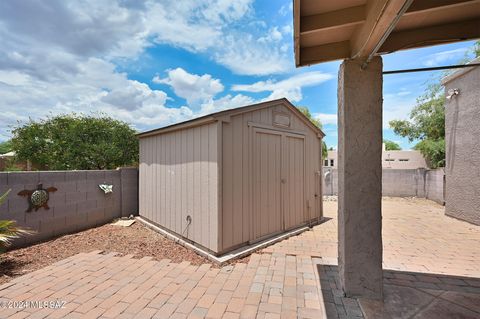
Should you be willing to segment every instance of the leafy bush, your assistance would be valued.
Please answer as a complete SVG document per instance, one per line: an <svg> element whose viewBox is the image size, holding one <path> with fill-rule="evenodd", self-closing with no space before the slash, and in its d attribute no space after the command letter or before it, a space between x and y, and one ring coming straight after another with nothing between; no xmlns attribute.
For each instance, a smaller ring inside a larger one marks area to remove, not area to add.
<svg viewBox="0 0 480 319"><path fill-rule="evenodd" d="M400 145L395 142L388 140L384 140L383 142L385 145L385 149L388 151L401 150L401 149Z"/></svg>
<svg viewBox="0 0 480 319"><path fill-rule="evenodd" d="M1 142L0 145L0 154L4 154L10 152L12 149L11 141L9 140L10 141Z"/></svg>
<svg viewBox="0 0 480 319"><path fill-rule="evenodd" d="M35 164L50 170L80 170L103 169L113 169L121 166L134 165L138 162L138 141L135 131L126 123L107 116L86 116L73 114L50 117L44 120L36 121L31 120L27 124L17 127L13 130L12 147L16 154L18 160L29 160Z"/></svg>
<svg viewBox="0 0 480 319"><path fill-rule="evenodd" d="M415 149L420 151L426 159L429 166L433 168L444 167L445 165L445 140L441 139L435 140L425 139L415 145Z"/></svg>

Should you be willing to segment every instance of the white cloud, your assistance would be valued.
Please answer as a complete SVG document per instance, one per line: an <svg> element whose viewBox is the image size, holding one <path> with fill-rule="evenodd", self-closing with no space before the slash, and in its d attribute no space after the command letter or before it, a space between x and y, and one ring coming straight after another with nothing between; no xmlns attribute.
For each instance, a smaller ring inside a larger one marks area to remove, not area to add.
<svg viewBox="0 0 480 319"><path fill-rule="evenodd" d="M163 3L155 3L147 5L146 22L149 32L156 43L163 43L173 45L194 52L209 52L213 60L238 74L247 75L261 75L281 73L291 70L294 66L282 40L282 33L276 27L265 30L267 26L263 21L251 20L252 0L231 1L225 0L207 1L189 0L187 1L168 2L168 6ZM262 32L267 35L263 36L256 36Z"/></svg>
<svg viewBox="0 0 480 319"><path fill-rule="evenodd" d="M289 1L289 3L284 5L280 8L279 13L282 16L286 16L288 14L292 14L293 8L293 1Z"/></svg>
<svg viewBox="0 0 480 319"><path fill-rule="evenodd" d="M333 125L337 125L337 114L323 113L315 113L314 112L313 117L318 120L324 125L333 124Z"/></svg>
<svg viewBox="0 0 480 319"><path fill-rule="evenodd" d="M386 93L383 95L384 99L405 99L406 97L407 96L412 94L412 92L404 88L401 88L393 92Z"/></svg>
<svg viewBox="0 0 480 319"><path fill-rule="evenodd" d="M176 68L168 71L168 77L163 79L157 76L153 79L153 83L162 83L170 85L173 89L176 95L186 99L189 105L195 105L199 102L211 99L217 94L223 91L224 87L219 79L213 79L210 74L205 74L200 76L195 74L191 74L180 68Z"/></svg>
<svg viewBox="0 0 480 319"><path fill-rule="evenodd" d="M266 99L267 100L280 98L284 97L288 99L292 102L299 102L302 98L302 93L301 91L302 87L307 87L317 85L333 78L331 74L324 73L319 71L312 71L298 74L284 80L278 81L269 80L267 81L261 81L251 84L244 85L240 84L234 85L232 88L233 91L240 91L257 93L260 92L272 92Z"/></svg>
<svg viewBox="0 0 480 319"><path fill-rule="evenodd" d="M252 4L253 0L189 0L162 2L147 1L141 2L120 0L107 2L90 0L71 2L52 0L47 3L37 2L30 3L13 1L0 3L0 35L3 47L7 48L5 56L0 57L0 69L5 64L12 66L15 62L33 73L42 67L27 57L34 51L40 62L52 57L57 53L85 57L103 57L109 60L116 58L136 58L147 47L160 43L175 46L194 52L208 52L212 59L239 74L260 75L285 72L294 66L284 47L278 27L268 30L265 24L250 24L258 21L254 18ZM262 33L267 33L269 38L276 41L275 46L270 42L262 45L257 41ZM257 69L253 65L256 62L261 64Z"/></svg>
<svg viewBox="0 0 480 319"><path fill-rule="evenodd" d="M203 15L207 20L214 21L218 22L223 21L229 22L238 20L244 17L251 9L252 0L239 0L235 1L227 0L218 0L212 1L204 2L205 10L203 11Z"/></svg>
<svg viewBox="0 0 480 319"><path fill-rule="evenodd" d="M263 43L276 42L281 40L282 38L282 34L278 29L278 27L274 27L269 29L268 32L265 36L258 38L258 40L256 41Z"/></svg>
<svg viewBox="0 0 480 319"><path fill-rule="evenodd" d="M133 56L139 53L146 44L144 40L146 35L143 23L144 19L142 12L118 2L84 1L67 2L59 0L54 0L46 2L3 1L0 5L0 18L2 22L0 29L3 44L14 48L22 47L27 41L37 49L56 51L61 50L77 56L109 55L116 56ZM7 32L14 29L15 33Z"/></svg>
<svg viewBox="0 0 480 319"><path fill-rule="evenodd" d="M176 95L187 100L189 107L193 107L195 111L195 116L199 116L224 110L247 105L254 103L255 100L250 97L240 94L235 95L229 94L215 100L215 96L223 91L224 87L219 79L213 79L210 74L198 75L189 73L181 68L168 70L168 76L163 79L156 75L152 82L166 84L172 87Z"/></svg>
<svg viewBox="0 0 480 319"><path fill-rule="evenodd" d="M291 25L289 24L285 25L281 28L282 33L286 35L293 35L293 29Z"/></svg>
<svg viewBox="0 0 480 319"><path fill-rule="evenodd" d="M207 74L201 75L191 74L182 69L171 70L165 79L157 79L171 85L179 96L186 98L188 105L178 108L168 107L169 98L165 92L152 89L145 83L129 79L127 74L118 71L119 62L125 65L135 63L147 47L162 43L209 55L211 59L238 74L257 75L280 73L293 69L290 43L280 39L286 28L273 28L269 30L266 24L254 17L252 0L189 0L162 2L125 0L107 1L84 0L74 1L51 0L47 2L4 1L0 2L0 94L0 139L9 136L8 127L20 120L44 118L48 114L68 113L73 111L83 113L102 112L131 123L142 130L188 119L209 112L254 103L253 99L242 94L228 94L218 98L223 89L223 83ZM270 96L286 95L298 100L301 96L301 89L279 81ZM259 34L270 34L272 41L264 44L258 41Z"/></svg>
<svg viewBox="0 0 480 319"><path fill-rule="evenodd" d="M416 104L416 98L411 96L411 94L405 95L399 94L384 94L383 109L383 129L390 129L389 122L392 120L405 120L409 118L409 114L413 108Z"/></svg>
<svg viewBox="0 0 480 319"><path fill-rule="evenodd" d="M404 90L400 90L397 94L399 96L403 96L410 95L412 92Z"/></svg>
<svg viewBox="0 0 480 319"><path fill-rule="evenodd" d="M206 76L197 76L193 75L195 79L210 79L210 87L212 95L204 94L205 98L198 107L184 106L178 108L168 107L167 103L169 99L166 93L160 90L153 90L144 83L128 79L126 74L116 72L114 64L98 59L92 58L76 67L81 71L75 74L66 75L63 81L50 82L34 78L27 78L13 81L15 85L5 83L0 80L0 120L2 124L0 128L0 139L8 138L10 128L20 121L26 122L30 118L35 119L44 118L48 115L76 112L86 114L101 112L130 123L138 129L143 130L179 122L210 113L235 107L252 104L255 100L242 94L230 95L215 99L213 95L223 87L218 80L212 79Z"/></svg>
<svg viewBox="0 0 480 319"><path fill-rule="evenodd" d="M246 106L255 103L255 100L252 98L241 94L233 95L229 94L225 96L216 100L211 99L203 103L200 110L199 115L203 115L216 112L233 108L237 107Z"/></svg>
<svg viewBox="0 0 480 319"><path fill-rule="evenodd" d="M174 1L170 2L155 2L147 4L147 11L145 14L145 19L148 31L153 37L154 42L170 44L179 47L195 52L201 52L214 45L222 35L221 28L221 16L209 11L210 21L205 19L199 19L198 16L203 16L203 1Z"/></svg>
<svg viewBox="0 0 480 319"><path fill-rule="evenodd" d="M441 63L447 62L448 61L452 61L456 62L465 56L469 49L468 47L465 47L456 49L452 50L449 50L432 54L429 55L425 57L424 65L430 67L437 66Z"/></svg>
<svg viewBox="0 0 480 319"><path fill-rule="evenodd" d="M250 34L244 34L242 35L233 33L225 36L219 46L222 48L214 54L214 59L219 63L225 66L237 74L250 75L266 75L278 73L283 73L294 69L293 59L291 59L285 50L283 50L281 44L273 45L266 43L258 42L256 38Z"/></svg>
<svg viewBox="0 0 480 319"><path fill-rule="evenodd" d="M146 84L135 81L129 80L127 85L124 87L117 87L103 95L100 100L103 102L128 110L133 110L141 108L146 101L154 101L158 105L164 105L167 99L167 95L165 92L157 90L151 90Z"/></svg>
<svg viewBox="0 0 480 319"><path fill-rule="evenodd" d="M29 75L14 70L12 71L6 71L0 70L0 82L5 84L14 86L27 84L29 80Z"/></svg>
<svg viewBox="0 0 480 319"><path fill-rule="evenodd" d="M194 112L187 107L177 108L166 107L167 96L165 92L158 90L152 90L145 84L127 78L126 74L115 72L115 65L99 59L92 58L75 67L81 71L75 74L65 75L61 81L46 81L42 79L30 78L13 86L9 84L0 83L0 111L0 120L2 124L0 128L0 137L6 138L10 135L9 130L12 125L16 125L17 120L26 121L29 117L33 119L45 118L45 116L73 112L88 114L92 112L102 112L133 124L135 127L144 129L150 126L159 126L187 119L196 116Z"/></svg>

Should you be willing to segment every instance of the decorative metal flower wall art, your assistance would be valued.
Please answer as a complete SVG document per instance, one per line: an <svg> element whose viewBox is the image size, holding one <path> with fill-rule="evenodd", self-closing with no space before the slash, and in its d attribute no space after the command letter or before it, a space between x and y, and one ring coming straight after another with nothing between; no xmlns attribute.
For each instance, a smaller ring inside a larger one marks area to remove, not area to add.
<svg viewBox="0 0 480 319"><path fill-rule="evenodd" d="M26 212L31 212L34 208L36 212L37 210L42 207L48 210L49 208L48 203L49 197L49 193L57 191L57 188L51 187L44 189L42 184L38 184L36 189L32 190L23 190L18 193L19 196L28 197L29 206Z"/></svg>

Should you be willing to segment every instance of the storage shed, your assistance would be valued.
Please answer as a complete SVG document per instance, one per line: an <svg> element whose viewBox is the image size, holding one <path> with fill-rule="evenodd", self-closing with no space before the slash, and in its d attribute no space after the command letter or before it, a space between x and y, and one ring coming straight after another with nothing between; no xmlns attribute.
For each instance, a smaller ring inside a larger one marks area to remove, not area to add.
<svg viewBox="0 0 480 319"><path fill-rule="evenodd" d="M323 132L309 121L301 112L286 99L280 99L215 113L188 121L139 134L140 142L139 209L141 217L166 230L218 256L241 246L262 240L295 228L318 222L322 216L321 155Z"/></svg>

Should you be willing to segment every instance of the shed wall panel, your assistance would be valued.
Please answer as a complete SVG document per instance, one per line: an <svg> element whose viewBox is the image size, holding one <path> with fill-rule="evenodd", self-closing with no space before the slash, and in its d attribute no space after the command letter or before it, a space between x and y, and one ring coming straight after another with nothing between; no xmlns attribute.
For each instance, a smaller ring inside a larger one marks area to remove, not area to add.
<svg viewBox="0 0 480 319"><path fill-rule="evenodd" d="M215 252L218 247L218 167L217 122L188 129L180 130L164 134L151 136L140 139L140 215L145 217L161 226L193 241ZM187 221L187 216L191 216L191 222Z"/></svg>

